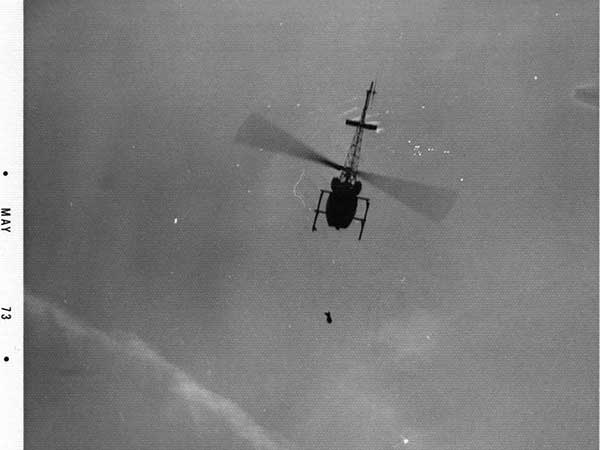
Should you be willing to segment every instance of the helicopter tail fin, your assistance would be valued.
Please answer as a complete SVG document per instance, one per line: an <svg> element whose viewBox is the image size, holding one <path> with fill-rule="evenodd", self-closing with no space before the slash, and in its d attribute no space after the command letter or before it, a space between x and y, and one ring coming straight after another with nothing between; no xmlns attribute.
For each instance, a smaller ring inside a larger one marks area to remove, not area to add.
<svg viewBox="0 0 600 450"><path fill-rule="evenodd" d="M373 98L375 94L375 83L376 82L372 81L369 89L366 96L365 102L361 116L359 121L347 119L345 123L347 125L370 130L377 130L377 125L365 122L368 107Z"/></svg>
<svg viewBox="0 0 600 450"><path fill-rule="evenodd" d="M370 130L377 130L377 125L368 123L364 123L348 119L345 121L346 125L362 128Z"/></svg>

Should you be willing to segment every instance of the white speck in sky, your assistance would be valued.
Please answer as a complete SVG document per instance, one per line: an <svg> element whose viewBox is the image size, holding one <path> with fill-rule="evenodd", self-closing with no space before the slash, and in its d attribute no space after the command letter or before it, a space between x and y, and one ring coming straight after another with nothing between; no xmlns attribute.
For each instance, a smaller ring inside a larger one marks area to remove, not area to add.
<svg viewBox="0 0 600 450"><path fill-rule="evenodd" d="M536 75L535 74L533 78L535 79L533 80L538 80L538 76Z"/></svg>
<svg viewBox="0 0 600 450"><path fill-rule="evenodd" d="M425 105L423 105L422 104L421 109L425 109Z"/></svg>
<svg viewBox="0 0 600 450"><path fill-rule="evenodd" d="M247 190L248 194L249 193L253 192L251 190Z"/></svg>
<svg viewBox="0 0 600 450"><path fill-rule="evenodd" d="M401 442L398 443L393 446L394 449L398 449L399 448L401 444L407 445L409 442L408 438L407 438L404 436L400 435L401 439L402 439Z"/></svg>
<svg viewBox="0 0 600 450"><path fill-rule="evenodd" d="M268 108L271 108L271 105L269 104L268 103L266 107Z"/></svg>
<svg viewBox="0 0 600 450"><path fill-rule="evenodd" d="M174 219L174 224L177 224L178 223L178 219L176 216Z"/></svg>
<svg viewBox="0 0 600 450"><path fill-rule="evenodd" d="M238 163L236 163L236 167L238 167L239 169L240 165L239 163Z"/></svg>
<svg viewBox="0 0 600 450"><path fill-rule="evenodd" d="M73 205L73 202L71 202L73 201L69 202L70 207L74 206Z"/></svg>
<svg viewBox="0 0 600 450"><path fill-rule="evenodd" d="M301 106L300 102L299 104L298 102L296 105L297 108Z"/></svg>
<svg viewBox="0 0 600 450"><path fill-rule="evenodd" d="M431 336L428 335L426 336L427 340L431 340Z"/></svg>
<svg viewBox="0 0 600 450"><path fill-rule="evenodd" d="M464 180L464 178L461 177L460 180L462 183Z"/></svg>
<svg viewBox="0 0 600 450"><path fill-rule="evenodd" d="M443 153L446 154L450 154L450 151L448 150L444 150Z"/></svg>
<svg viewBox="0 0 600 450"><path fill-rule="evenodd" d="M389 112L391 111L387 110L386 109L385 114L389 114Z"/></svg>
<svg viewBox="0 0 600 450"><path fill-rule="evenodd" d="M556 16L554 17L558 17L559 15L559 14L557 11L554 15Z"/></svg>
<svg viewBox="0 0 600 450"><path fill-rule="evenodd" d="M283 26L283 22L280 22L279 25L280 27Z"/></svg>
<svg viewBox="0 0 600 450"><path fill-rule="evenodd" d="M410 138L408 141L409 145L411 142Z"/></svg>

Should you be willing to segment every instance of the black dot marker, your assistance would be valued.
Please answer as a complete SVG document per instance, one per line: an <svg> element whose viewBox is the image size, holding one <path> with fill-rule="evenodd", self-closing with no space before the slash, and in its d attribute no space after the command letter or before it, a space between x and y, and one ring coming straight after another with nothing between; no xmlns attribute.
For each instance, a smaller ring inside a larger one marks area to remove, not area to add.
<svg viewBox="0 0 600 450"><path fill-rule="evenodd" d="M4 359L5 362L8 362L9 361L9 357L7 356L5 356Z"/></svg>
<svg viewBox="0 0 600 450"><path fill-rule="evenodd" d="M5 170L3 173L4 176L7 176L8 174L7 170L6 172Z"/></svg>

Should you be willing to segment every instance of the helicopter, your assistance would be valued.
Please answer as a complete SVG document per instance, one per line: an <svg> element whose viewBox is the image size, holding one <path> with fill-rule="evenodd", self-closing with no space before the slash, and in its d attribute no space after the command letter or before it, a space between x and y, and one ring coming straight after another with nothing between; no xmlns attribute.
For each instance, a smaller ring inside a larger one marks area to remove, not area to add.
<svg viewBox="0 0 600 450"><path fill-rule="evenodd" d="M458 195L457 191L364 171L358 171L358 167L364 130L377 130L376 124L366 122L368 108L372 102L375 94L375 82L371 81L359 120L346 120L345 124L356 128L352 141L343 165L338 164L321 154L257 113L251 113L240 127L235 138L235 142L259 149L277 153L283 153L298 158L315 162L340 171L340 175L331 179L330 190L321 189L313 221L312 232L317 231L316 225L319 214L325 214L328 226L333 227L338 230L348 228L353 221L357 221L361 224L358 240L361 240L370 204L370 198L359 196L362 189L362 184L359 177L391 196L399 200L413 210L436 222L442 220L451 209ZM359 201L364 202L365 208L361 217L356 215ZM321 209L322 198L327 195L325 210Z"/></svg>

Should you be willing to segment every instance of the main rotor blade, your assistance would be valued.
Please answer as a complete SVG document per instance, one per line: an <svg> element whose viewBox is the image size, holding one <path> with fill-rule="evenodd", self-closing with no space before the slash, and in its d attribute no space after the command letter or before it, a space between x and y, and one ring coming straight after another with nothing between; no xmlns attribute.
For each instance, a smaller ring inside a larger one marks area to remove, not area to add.
<svg viewBox="0 0 600 450"><path fill-rule="evenodd" d="M417 182L366 172L359 171L359 174L362 178L389 195L397 199L415 211L436 222L442 220L452 208L458 196L457 192L452 190L423 184Z"/></svg>
<svg viewBox="0 0 600 450"><path fill-rule="evenodd" d="M234 141L254 147L277 153L284 153L298 158L316 162L339 170L344 167L321 155L305 144L258 114L252 113L241 126Z"/></svg>

